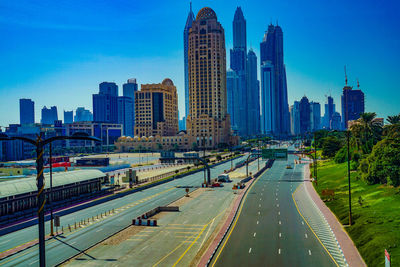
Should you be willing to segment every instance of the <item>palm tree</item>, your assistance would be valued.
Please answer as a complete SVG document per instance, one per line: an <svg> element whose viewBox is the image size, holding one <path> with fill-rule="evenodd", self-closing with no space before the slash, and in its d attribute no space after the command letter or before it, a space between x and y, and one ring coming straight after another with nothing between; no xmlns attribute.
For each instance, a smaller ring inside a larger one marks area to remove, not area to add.
<svg viewBox="0 0 400 267"><path fill-rule="evenodd" d="M384 129L383 134L388 137L391 138L399 138L400 136L400 114L392 116L388 116L387 120L389 123L389 124L384 126Z"/></svg>
<svg viewBox="0 0 400 267"><path fill-rule="evenodd" d="M352 125L350 129L354 137L358 139L357 144L362 144L362 149L364 153L370 153L374 144L381 138L382 131L382 127L376 119L376 112L367 112L361 114L359 119L358 119L356 124Z"/></svg>

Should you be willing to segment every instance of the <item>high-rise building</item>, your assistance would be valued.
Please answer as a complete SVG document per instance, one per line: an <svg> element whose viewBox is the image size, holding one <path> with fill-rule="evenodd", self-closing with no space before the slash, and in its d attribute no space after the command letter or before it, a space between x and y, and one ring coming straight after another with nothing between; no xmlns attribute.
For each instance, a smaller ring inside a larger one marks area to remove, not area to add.
<svg viewBox="0 0 400 267"><path fill-rule="evenodd" d="M248 118L249 107L248 103L247 74L246 69L247 65L246 22L242 11L240 7L237 7L234 17L233 24L233 49L230 50L230 67L236 74L238 81L237 85L238 87L236 92L233 96L234 102L238 104L234 106L235 112L236 114L234 124L239 135L244 136L249 135ZM254 59L252 59L253 64Z"/></svg>
<svg viewBox="0 0 400 267"><path fill-rule="evenodd" d="M118 86L114 83L104 82L99 85L99 94L93 94L93 117L94 117L93 121L97 122L118 123L118 103L117 99L118 95Z"/></svg>
<svg viewBox="0 0 400 267"><path fill-rule="evenodd" d="M231 69L227 69L227 111L230 116L231 123L231 127L234 132L237 132L238 127L237 124L237 119L235 119L239 117L239 108L236 107L239 105L239 98L234 96L239 93L238 92L239 84L239 78L236 73L236 72Z"/></svg>
<svg viewBox="0 0 400 267"><path fill-rule="evenodd" d="M325 111L323 119L323 128L330 129L331 129L330 126L333 114L334 114L335 110L335 106L333 98L331 96L327 96L327 100L325 106Z"/></svg>
<svg viewBox="0 0 400 267"><path fill-rule="evenodd" d="M157 136L171 136L176 135L179 130L178 119L178 99L176 87L170 79L166 78L162 82L161 84L142 84L140 91L135 92L135 118L136 118L134 134L139 137L146 136L144 137Z"/></svg>
<svg viewBox="0 0 400 267"><path fill-rule="evenodd" d="M257 78L257 56L251 48L247 56L247 120L246 118L247 124L247 129L248 127L247 134L250 135L255 135L260 133L260 125L261 121L260 116L260 93L259 82Z"/></svg>
<svg viewBox="0 0 400 267"><path fill-rule="evenodd" d="M311 127L310 125L311 131L316 131L320 129L321 129L321 111L320 104L317 102L310 101L310 119Z"/></svg>
<svg viewBox="0 0 400 267"><path fill-rule="evenodd" d="M132 119L131 125L128 126L132 128L133 129L126 129L127 131L132 133L133 135L135 120L135 110L134 106L135 100L135 92L138 91L138 86L136 80L136 79L131 78L133 79L128 79L127 83L123 84L123 95L124 97L128 97L132 99L132 105L131 109L132 113L131 117ZM125 127L124 130L125 132Z"/></svg>
<svg viewBox="0 0 400 267"><path fill-rule="evenodd" d="M54 122L58 120L57 106L53 106L49 109L45 106L44 106L41 111L41 123L50 125L54 124Z"/></svg>
<svg viewBox="0 0 400 267"><path fill-rule="evenodd" d="M261 109L262 116L261 119L261 129L263 134L272 135L273 133L273 126L275 125L275 121L276 117L272 115L276 110L276 101L274 101L275 97L275 70L274 65L272 65L271 61L265 61L261 66L261 104L262 102Z"/></svg>
<svg viewBox="0 0 400 267"><path fill-rule="evenodd" d="M73 110L69 111L64 111L64 123L73 123Z"/></svg>
<svg viewBox="0 0 400 267"><path fill-rule="evenodd" d="M294 104L290 107L291 125L291 131L292 135L298 135L300 132L300 105L299 101L294 101Z"/></svg>
<svg viewBox="0 0 400 267"><path fill-rule="evenodd" d="M118 99L118 123L123 125L123 135L126 136L133 136L133 110L132 110L134 106L132 102L133 101L131 97L123 96L119 96Z"/></svg>
<svg viewBox="0 0 400 267"><path fill-rule="evenodd" d="M271 108L271 118L263 119L267 121L271 121L271 128L272 134L277 136L290 134L290 122L288 106L286 72L283 57L283 33L281 27L279 26L270 25L267 32L265 34L263 40L260 45L260 63L262 67L266 62L274 67L273 77L274 75L273 84L273 88L270 100L272 104L275 108ZM262 107L263 111L266 107Z"/></svg>
<svg viewBox="0 0 400 267"><path fill-rule="evenodd" d="M303 134L311 131L311 126L310 113L311 115L310 108L310 104L308 99L306 96L302 96L304 97L300 100L299 106L300 120L300 134Z"/></svg>
<svg viewBox="0 0 400 267"><path fill-rule="evenodd" d="M20 123L21 125L26 124L33 124L35 119L34 116L34 101L33 101L30 99L21 99L19 100L20 114Z"/></svg>
<svg viewBox="0 0 400 267"><path fill-rule="evenodd" d="M330 124L330 129L335 130L341 130L342 126L341 128L341 116L338 112L334 112L331 119Z"/></svg>
<svg viewBox="0 0 400 267"><path fill-rule="evenodd" d="M348 121L356 120L359 119L361 114L365 112L364 94L359 88L359 82L357 85L357 89L353 91L353 87L347 85L347 75L346 78L346 83L343 89L343 93L341 97L342 113L343 128L348 129Z"/></svg>
<svg viewBox="0 0 400 267"><path fill-rule="evenodd" d="M187 117L189 114L189 79L188 60L189 40L189 32L192 26L192 24L195 19L194 15L192 11L192 4L190 1L190 9L186 22L184 30L183 38L184 40L184 65L185 85L185 116Z"/></svg>
<svg viewBox="0 0 400 267"><path fill-rule="evenodd" d="M90 111L85 109L84 107L78 107L75 112L74 122L89 122L93 121L93 115Z"/></svg>
<svg viewBox="0 0 400 267"><path fill-rule="evenodd" d="M216 147L220 144L230 144L230 118L227 112L226 70L226 57L224 29L218 21L216 14L211 8L205 7L199 11L189 33L189 49L188 54L189 58L188 62L189 66L189 102L190 110L187 119L187 127L188 133L199 147Z"/></svg>

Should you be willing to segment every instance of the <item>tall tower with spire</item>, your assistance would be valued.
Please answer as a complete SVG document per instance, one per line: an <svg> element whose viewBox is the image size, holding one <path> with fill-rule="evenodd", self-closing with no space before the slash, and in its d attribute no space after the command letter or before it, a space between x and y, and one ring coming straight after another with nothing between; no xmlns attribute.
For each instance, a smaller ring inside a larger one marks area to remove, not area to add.
<svg viewBox="0 0 400 267"><path fill-rule="evenodd" d="M192 2L190 2L190 9L186 22L184 30L183 39L184 37L184 67L185 87L185 114L186 118L188 117L189 113L189 86L188 57L188 53L189 45L188 41L189 35L189 30L191 29L193 21L195 20L194 14L192 11Z"/></svg>
<svg viewBox="0 0 400 267"><path fill-rule="evenodd" d="M239 135L244 136L248 135L248 101L246 72L247 62L246 20L245 19L241 8L237 7L234 15L233 24L233 47L230 51L230 68L235 72L238 79L238 84L237 91L233 96L238 99L233 102L238 103L235 109L239 109L236 113L240 115L234 117L234 121L232 121L232 125L236 125Z"/></svg>

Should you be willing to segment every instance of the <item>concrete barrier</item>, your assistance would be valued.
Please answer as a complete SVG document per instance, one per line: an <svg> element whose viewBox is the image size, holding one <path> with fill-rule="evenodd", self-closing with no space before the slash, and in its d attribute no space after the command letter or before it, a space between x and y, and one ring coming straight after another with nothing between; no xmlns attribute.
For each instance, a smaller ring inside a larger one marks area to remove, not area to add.
<svg viewBox="0 0 400 267"><path fill-rule="evenodd" d="M145 220L139 219L133 219L132 221L132 225L139 226L157 226L157 220L149 220L143 219Z"/></svg>

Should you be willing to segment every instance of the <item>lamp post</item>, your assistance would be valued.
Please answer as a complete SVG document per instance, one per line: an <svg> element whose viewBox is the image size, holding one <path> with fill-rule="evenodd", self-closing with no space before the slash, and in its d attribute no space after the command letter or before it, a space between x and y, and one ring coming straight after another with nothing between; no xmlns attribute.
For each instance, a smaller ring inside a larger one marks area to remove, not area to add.
<svg viewBox="0 0 400 267"><path fill-rule="evenodd" d="M43 170L44 168L43 154L44 152L44 146L54 141L61 140L84 140L95 141L100 142L101 140L95 137L90 136L86 133L77 132L70 136L57 136L46 139L43 139L43 133L38 134L36 139L32 139L25 137L18 136L14 136L10 137L3 133L0 134L0 140L20 140L31 144L36 147L36 151L37 157L36 161L37 179L36 177L38 191L37 195L38 203L38 217L39 239L39 263L41 267L46 267L45 254L45 214L44 209L46 200L45 197L44 187L45 187ZM49 182L52 184L52 181Z"/></svg>

